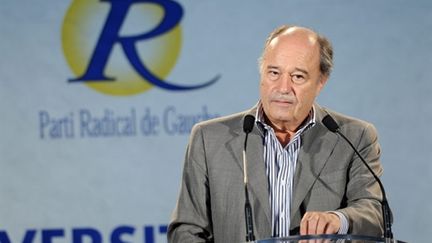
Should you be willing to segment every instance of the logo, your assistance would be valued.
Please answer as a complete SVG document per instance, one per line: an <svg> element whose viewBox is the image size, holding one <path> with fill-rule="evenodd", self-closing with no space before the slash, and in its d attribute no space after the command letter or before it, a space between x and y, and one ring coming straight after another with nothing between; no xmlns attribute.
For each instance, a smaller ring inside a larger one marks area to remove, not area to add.
<svg viewBox="0 0 432 243"><path fill-rule="evenodd" d="M182 85L166 80L168 75L175 65L180 52L182 40L182 33L180 22L183 15L183 9L179 3L169 0L74 0L70 6L66 14L63 25L62 34L63 49L67 62L75 76L69 79L69 83L82 83L99 92L110 95L122 96L139 94L155 86L164 89L173 91L192 90L206 87L216 82L220 77L219 75L208 81L190 85Z"/></svg>

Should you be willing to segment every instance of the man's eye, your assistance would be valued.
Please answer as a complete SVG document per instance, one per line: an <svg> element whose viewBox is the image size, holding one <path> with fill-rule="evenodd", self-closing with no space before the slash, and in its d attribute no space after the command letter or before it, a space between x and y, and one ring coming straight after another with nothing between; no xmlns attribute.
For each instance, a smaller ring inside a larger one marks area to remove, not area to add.
<svg viewBox="0 0 432 243"><path fill-rule="evenodd" d="M305 82L306 79L305 78L303 75L292 75L291 78L292 76L292 81L295 83L301 83Z"/></svg>
<svg viewBox="0 0 432 243"><path fill-rule="evenodd" d="M270 70L269 72L268 70L268 77L272 80L276 80L279 76L280 75L279 72Z"/></svg>

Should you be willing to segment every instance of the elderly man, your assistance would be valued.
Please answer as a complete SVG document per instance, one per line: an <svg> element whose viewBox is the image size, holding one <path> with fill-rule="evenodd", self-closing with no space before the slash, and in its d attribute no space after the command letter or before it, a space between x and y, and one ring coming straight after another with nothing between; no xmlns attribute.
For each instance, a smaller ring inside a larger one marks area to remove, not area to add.
<svg viewBox="0 0 432 243"><path fill-rule="evenodd" d="M244 192L242 152L245 135L243 128L244 117L248 114L255 116L256 120L247 144L247 172L249 179L248 185L256 239L287 236L295 234L322 234L345 233L381 236L383 230L380 204L381 194L378 185L365 166L344 141L325 127L321 121L328 113L336 120L341 130L353 143L376 173L381 175L380 150L375 129L371 124L333 112L316 104L315 100L328 80L333 65L331 44L326 38L309 29L296 26L282 26L271 33L266 42L260 62L260 99L257 105L248 111L200 123L194 127L186 155L180 193L168 233L169 242L245 242Z"/></svg>

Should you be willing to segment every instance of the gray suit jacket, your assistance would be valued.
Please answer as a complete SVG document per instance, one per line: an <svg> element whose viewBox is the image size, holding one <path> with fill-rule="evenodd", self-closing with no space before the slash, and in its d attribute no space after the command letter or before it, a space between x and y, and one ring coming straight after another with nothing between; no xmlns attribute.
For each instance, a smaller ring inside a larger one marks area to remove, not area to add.
<svg viewBox="0 0 432 243"><path fill-rule="evenodd" d="M298 233L300 221L306 211L338 211L344 214L349 222L349 233L377 236L382 235L381 207L380 205L381 195L379 187L367 169L345 141L327 129L320 120L328 113L337 121L342 132L349 138L372 168L378 175L382 175L382 168L379 160L380 150L375 129L371 124L327 110L315 104L316 124L302 135L302 144L295 173L291 214L291 233ZM252 110L200 123L193 128L185 160L179 198L170 223L168 233L168 242L245 242L244 193L242 153L245 136L243 129L243 119L246 114L255 115L256 107ZM269 188L263 156L263 136L260 130L255 126L248 139L247 156L248 162L249 192L253 213L255 235L257 239L271 238L271 220L269 200Z"/></svg>

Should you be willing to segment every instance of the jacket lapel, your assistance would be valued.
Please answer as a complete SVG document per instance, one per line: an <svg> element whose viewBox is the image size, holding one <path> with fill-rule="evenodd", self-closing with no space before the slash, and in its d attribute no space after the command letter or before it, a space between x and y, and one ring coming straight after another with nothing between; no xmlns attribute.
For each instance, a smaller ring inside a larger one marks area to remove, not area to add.
<svg viewBox="0 0 432 243"><path fill-rule="evenodd" d="M338 136L332 133L320 122L326 113L317 105L315 106L316 118L316 124L302 135L302 143L296 167L294 179L293 197L291 211L291 221L300 208L302 202L319 176L335 146L338 140Z"/></svg>
<svg viewBox="0 0 432 243"><path fill-rule="evenodd" d="M266 175L263 154L263 144L262 137L255 124L252 132L248 135L247 150L247 161L248 185L249 195L253 209L253 212L255 220L255 227L259 234L266 236L271 233L271 222L269 201L268 180ZM236 134L234 138L227 143L228 149L241 170L241 174L243 175L243 162L242 153L244 145L245 135L243 131L243 119L241 119L238 128L233 128L232 132ZM244 114L255 115L255 108Z"/></svg>
<svg viewBox="0 0 432 243"><path fill-rule="evenodd" d="M256 126L249 136L248 146L247 150L248 168L248 178L250 187L250 191L252 192L259 203L260 208L256 207L255 211L260 210L265 214L267 221L265 225L269 225L270 230L271 223L270 208L269 201L268 180L265 169L264 156L263 158L264 151L262 138L258 131Z"/></svg>

